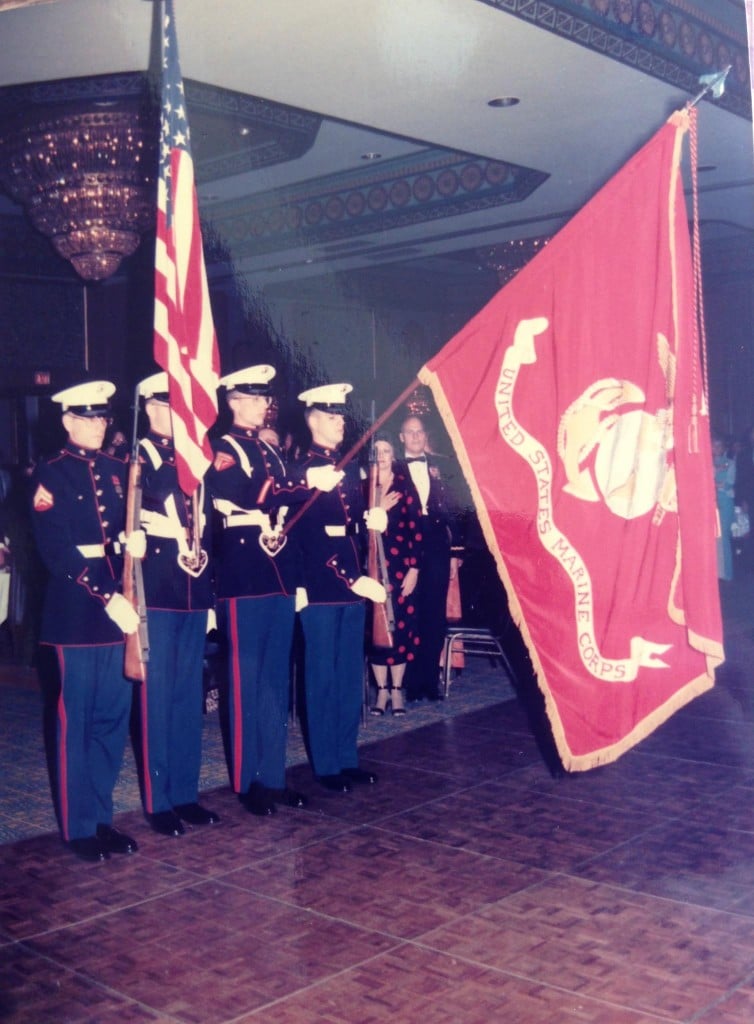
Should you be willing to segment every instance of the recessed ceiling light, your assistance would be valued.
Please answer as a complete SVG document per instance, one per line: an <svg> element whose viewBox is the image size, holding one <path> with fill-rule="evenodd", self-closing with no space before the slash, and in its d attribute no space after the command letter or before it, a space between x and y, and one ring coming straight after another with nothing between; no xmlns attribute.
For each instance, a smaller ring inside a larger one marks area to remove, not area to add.
<svg viewBox="0 0 754 1024"><path fill-rule="evenodd" d="M362 154L360 159L367 160L376 160L381 158L381 154L377 152L370 151Z"/></svg>
<svg viewBox="0 0 754 1024"><path fill-rule="evenodd" d="M242 126L239 130L239 134L243 137L248 136L251 132L250 127L246 126Z"/></svg>
<svg viewBox="0 0 754 1024"><path fill-rule="evenodd" d="M520 102L519 98L512 96L495 97L488 101L487 105L494 108L501 108L515 106Z"/></svg>

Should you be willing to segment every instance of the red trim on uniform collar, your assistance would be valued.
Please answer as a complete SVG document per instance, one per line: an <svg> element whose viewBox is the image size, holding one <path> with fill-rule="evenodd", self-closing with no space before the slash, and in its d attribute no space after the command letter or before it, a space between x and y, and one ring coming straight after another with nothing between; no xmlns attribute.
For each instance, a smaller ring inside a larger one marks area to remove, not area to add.
<svg viewBox="0 0 754 1024"><path fill-rule="evenodd" d="M94 458L101 453L102 449L87 449L69 442L64 447L63 451L78 458L83 458L90 460Z"/></svg>
<svg viewBox="0 0 754 1024"><path fill-rule="evenodd" d="M339 449L331 449L320 446L313 443L310 447L309 454L313 454L331 459L331 460L335 462Z"/></svg>
<svg viewBox="0 0 754 1024"><path fill-rule="evenodd" d="M148 434L148 439L163 448L173 447L173 439L157 432L150 431Z"/></svg>

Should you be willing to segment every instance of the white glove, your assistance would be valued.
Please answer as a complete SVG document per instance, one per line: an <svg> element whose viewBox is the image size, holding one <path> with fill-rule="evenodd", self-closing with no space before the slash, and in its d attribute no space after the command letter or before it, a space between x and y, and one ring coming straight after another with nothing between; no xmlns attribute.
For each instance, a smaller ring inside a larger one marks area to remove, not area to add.
<svg viewBox="0 0 754 1024"><path fill-rule="evenodd" d="M373 530L383 534L387 528L388 522L387 514L386 510L379 506L376 506L369 509L364 513L364 517L366 524L368 530Z"/></svg>
<svg viewBox="0 0 754 1024"><path fill-rule="evenodd" d="M135 633L139 625L139 615L127 599L123 595L115 593L109 600L105 606L105 611L108 616L121 630L125 634L129 635Z"/></svg>
<svg viewBox="0 0 754 1024"><path fill-rule="evenodd" d="M216 612L214 608L210 608L208 611L207 624L205 634L208 634L217 629L217 621Z"/></svg>
<svg viewBox="0 0 754 1024"><path fill-rule="evenodd" d="M125 551L132 557L138 560L143 559L146 553L146 532L142 529L136 529L127 535L122 530L119 536L120 543L125 544Z"/></svg>
<svg viewBox="0 0 754 1024"><path fill-rule="evenodd" d="M308 606L308 597L306 589L303 587L297 587L295 593L295 611L299 612Z"/></svg>
<svg viewBox="0 0 754 1024"><path fill-rule="evenodd" d="M356 579L351 588L352 592L362 597L377 603L385 603L387 596L384 586L379 582L366 575L362 575Z"/></svg>
<svg viewBox="0 0 754 1024"><path fill-rule="evenodd" d="M336 470L334 466L326 465L318 467L310 467L306 472L306 479L307 487L325 492L328 492L335 488L342 479L344 475L343 470Z"/></svg>

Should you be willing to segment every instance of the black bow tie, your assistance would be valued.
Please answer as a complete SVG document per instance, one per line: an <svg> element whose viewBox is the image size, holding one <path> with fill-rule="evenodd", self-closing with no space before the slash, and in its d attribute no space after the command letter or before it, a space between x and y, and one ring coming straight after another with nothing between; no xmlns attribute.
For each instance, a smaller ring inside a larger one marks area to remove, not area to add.
<svg viewBox="0 0 754 1024"><path fill-rule="evenodd" d="M406 457L406 463L409 464L417 462L424 463L427 461L426 456L422 455L417 457Z"/></svg>

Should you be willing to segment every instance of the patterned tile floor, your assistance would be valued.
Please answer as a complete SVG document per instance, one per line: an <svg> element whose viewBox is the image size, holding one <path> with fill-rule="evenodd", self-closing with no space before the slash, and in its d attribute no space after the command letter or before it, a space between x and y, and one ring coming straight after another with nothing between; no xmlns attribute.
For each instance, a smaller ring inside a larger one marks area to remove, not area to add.
<svg viewBox="0 0 754 1024"><path fill-rule="evenodd" d="M290 782L311 794L310 807L261 820L246 815L227 787L218 728L208 715L202 798L222 815L221 824L172 840L149 833L141 816L131 765L126 764L119 787L117 824L140 840L139 854L86 866L64 851L54 831L38 731L38 702L33 689L0 686L1 827L7 840L0 851L0 1019L15 1024L255 1024L692 1024L752 1024L754 1014L754 579L748 577L725 588L726 659L714 690L695 701L617 763L591 772L555 779L545 765L524 711L499 672L480 661L468 666L444 706L419 705L403 720L370 720L363 734L362 761L380 772L380 784L341 797L315 791L296 730L291 730Z"/></svg>

